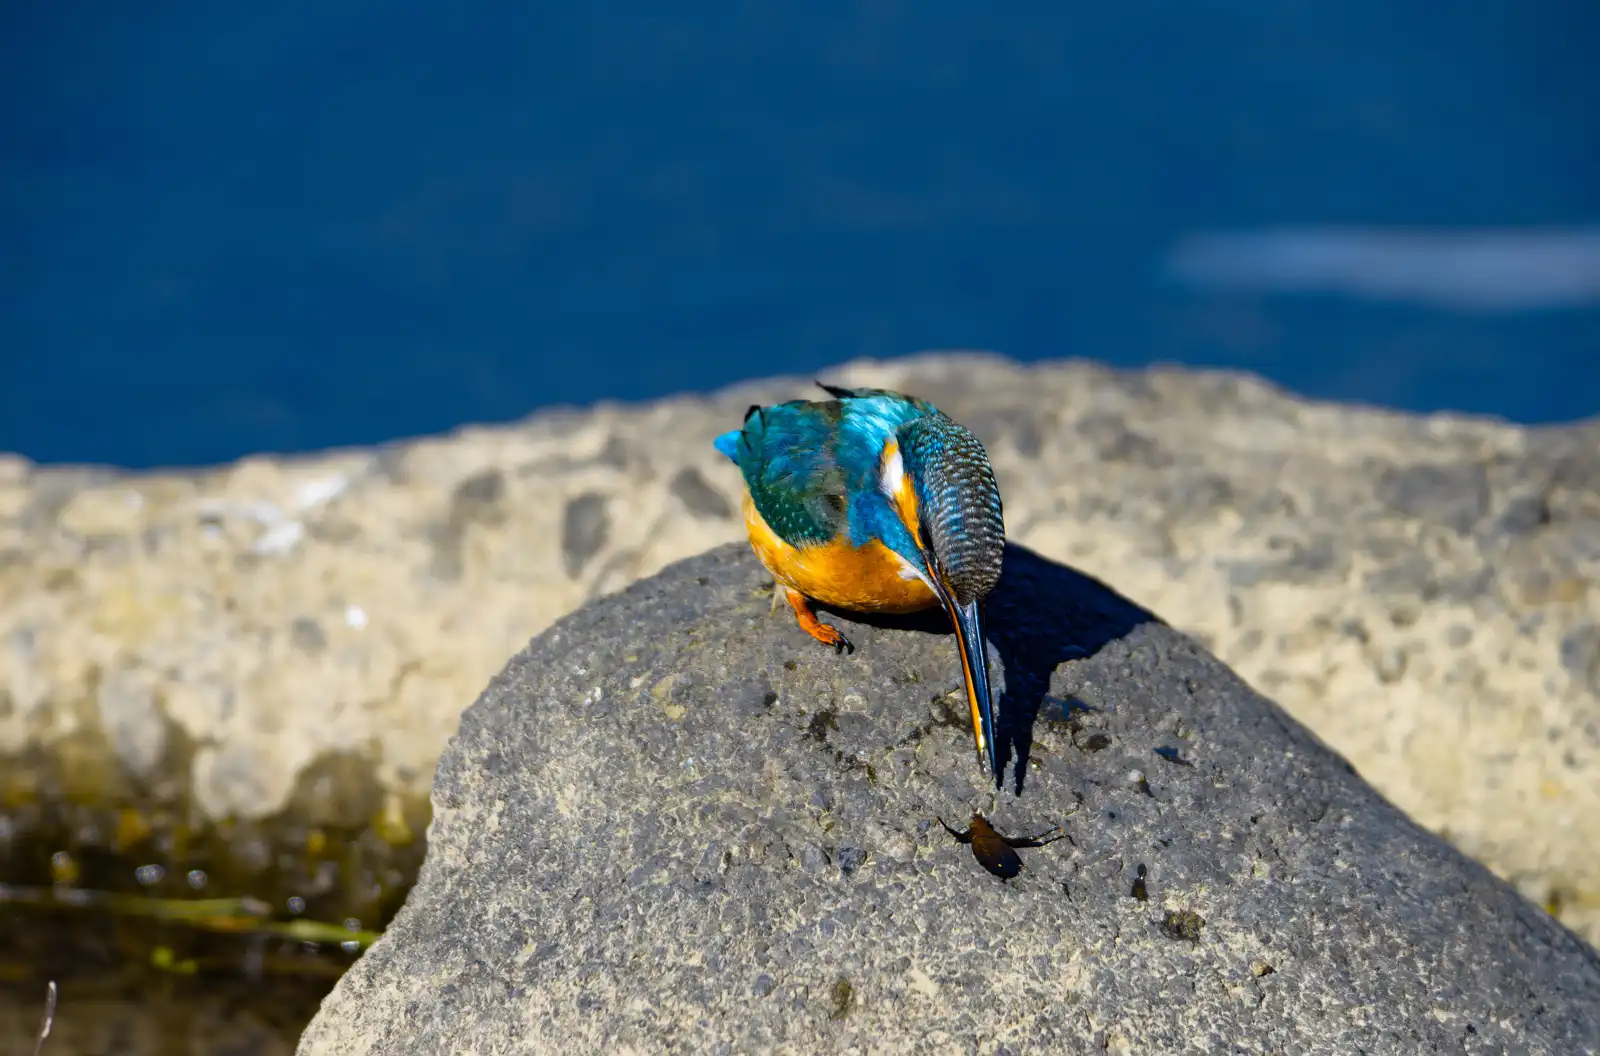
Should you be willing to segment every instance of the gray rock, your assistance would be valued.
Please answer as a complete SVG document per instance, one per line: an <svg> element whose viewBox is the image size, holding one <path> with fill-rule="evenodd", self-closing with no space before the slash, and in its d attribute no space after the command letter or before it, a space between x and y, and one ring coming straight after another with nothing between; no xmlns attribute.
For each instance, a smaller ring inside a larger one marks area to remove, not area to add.
<svg viewBox="0 0 1600 1056"><path fill-rule="evenodd" d="M1199 646L1093 580L1013 545L989 618L1003 686L1001 741L1011 762L1004 792L986 788L973 753L952 642L937 620L847 624L857 652L842 658L801 634L786 611L769 612L768 581L743 544L693 557L561 619L506 666L464 716L437 769L428 855L418 884L387 934L342 978L301 1040L299 1053L748 1052L909 1052L1592 1053L1600 1046L1600 956L1483 867L1402 815L1316 737ZM1010 883L992 877L934 819L960 824L979 808L1005 833L1032 833L1061 823L1070 838L1022 853L1025 871Z"/></svg>

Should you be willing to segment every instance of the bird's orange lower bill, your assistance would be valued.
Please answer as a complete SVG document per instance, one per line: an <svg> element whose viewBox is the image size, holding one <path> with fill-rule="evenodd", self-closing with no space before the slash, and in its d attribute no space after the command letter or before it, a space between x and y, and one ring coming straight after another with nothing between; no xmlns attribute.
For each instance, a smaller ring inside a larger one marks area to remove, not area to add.
<svg viewBox="0 0 1600 1056"><path fill-rule="evenodd" d="M946 603L955 631L969 705L975 742L980 762L997 782L1000 778L986 644L981 606L977 601L962 605L949 598Z"/></svg>

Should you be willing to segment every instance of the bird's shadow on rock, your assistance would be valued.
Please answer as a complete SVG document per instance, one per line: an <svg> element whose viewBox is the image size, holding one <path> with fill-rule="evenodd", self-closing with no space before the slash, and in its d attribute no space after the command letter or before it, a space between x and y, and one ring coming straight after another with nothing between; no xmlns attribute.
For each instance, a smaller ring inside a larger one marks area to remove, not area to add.
<svg viewBox="0 0 1600 1056"><path fill-rule="evenodd" d="M1015 794L1022 794L1033 740L1033 728L1049 690L1052 676L1062 662L1091 657L1107 644L1121 638L1143 623L1163 623L1160 618L1086 573L1048 559L1016 543L1007 543L1001 577L985 602L987 637L1003 665L1004 678L995 725L1002 778L1011 761ZM879 627L951 635L952 629L943 611L933 610L906 616L848 614L849 619Z"/></svg>

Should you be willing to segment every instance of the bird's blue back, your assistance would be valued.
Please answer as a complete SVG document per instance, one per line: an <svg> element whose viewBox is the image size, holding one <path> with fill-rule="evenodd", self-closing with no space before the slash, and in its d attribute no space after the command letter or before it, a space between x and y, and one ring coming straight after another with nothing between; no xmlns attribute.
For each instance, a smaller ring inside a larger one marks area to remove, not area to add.
<svg viewBox="0 0 1600 1056"><path fill-rule="evenodd" d="M830 401L794 401L751 411L742 428L720 435L714 442L717 449L740 467L757 510L779 536L796 547L823 544L846 534L854 547L876 538L908 558L918 560L918 546L880 489L880 459L885 445L905 423L938 411L925 401L881 390L860 389Z"/></svg>

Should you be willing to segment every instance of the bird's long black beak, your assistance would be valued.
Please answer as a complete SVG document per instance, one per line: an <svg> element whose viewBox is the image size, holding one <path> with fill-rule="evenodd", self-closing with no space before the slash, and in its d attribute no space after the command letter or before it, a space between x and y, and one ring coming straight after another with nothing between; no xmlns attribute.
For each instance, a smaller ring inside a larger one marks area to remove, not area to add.
<svg viewBox="0 0 1600 1056"><path fill-rule="evenodd" d="M954 626L971 714L973 731L980 764L986 766L997 783L1001 780L995 734L986 641L981 601L959 604L949 593L941 592Z"/></svg>

